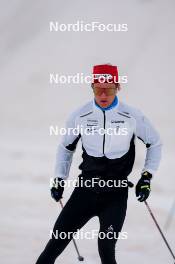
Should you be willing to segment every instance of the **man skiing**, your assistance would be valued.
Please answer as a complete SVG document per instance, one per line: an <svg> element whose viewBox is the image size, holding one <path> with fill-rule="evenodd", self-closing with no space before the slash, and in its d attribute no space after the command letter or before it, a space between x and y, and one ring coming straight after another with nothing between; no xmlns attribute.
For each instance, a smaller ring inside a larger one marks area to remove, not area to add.
<svg viewBox="0 0 175 264"><path fill-rule="evenodd" d="M84 184L75 188L71 196L58 217L52 233L58 232L73 233L82 228L92 217L96 216L99 218L100 226L99 232L106 234L110 232L117 234L121 232L125 217L127 208L128 190L128 182L127 177L131 172L133 167L135 156L135 142L136 138L142 140L146 147L146 154L144 167L141 173L141 176L136 186L136 195L141 203L146 200L150 193L151 180L158 167L161 156L161 142L158 134L148 119L138 110L123 103L118 100L117 94L120 89L120 85L118 82L118 68L109 64L103 65L97 65L93 67L93 79L92 88L94 95L94 99L73 112L68 119L66 124L66 128L73 128L62 139L61 143L59 144L56 159L55 178L51 190L52 197L58 202L62 197L64 186L63 181L68 178L73 155L75 151L78 141L81 140L83 152L82 156L83 160L79 167L81 173L78 178ZM55 263L56 258L61 254L73 237L63 239L52 236L35 264L51 264ZM98 238L98 250L102 264L116 264L115 253L116 236L111 239L106 235L104 239ZM79 133L74 133L73 129L82 127ZM100 185L101 180L106 184Z"/></svg>

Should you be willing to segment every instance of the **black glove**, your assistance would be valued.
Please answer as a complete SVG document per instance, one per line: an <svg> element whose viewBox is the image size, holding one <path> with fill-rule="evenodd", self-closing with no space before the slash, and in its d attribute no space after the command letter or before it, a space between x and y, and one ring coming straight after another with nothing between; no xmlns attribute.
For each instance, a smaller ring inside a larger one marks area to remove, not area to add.
<svg viewBox="0 0 175 264"><path fill-rule="evenodd" d="M141 177L136 186L136 197L140 197L138 199L138 201L142 202L146 200L149 196L151 190L150 186L150 182L152 177L152 174L146 171L144 172L143 172Z"/></svg>
<svg viewBox="0 0 175 264"><path fill-rule="evenodd" d="M60 178L55 178L53 182L52 181L51 191L51 195L53 199L57 202L62 198L62 196L64 189L64 180Z"/></svg>

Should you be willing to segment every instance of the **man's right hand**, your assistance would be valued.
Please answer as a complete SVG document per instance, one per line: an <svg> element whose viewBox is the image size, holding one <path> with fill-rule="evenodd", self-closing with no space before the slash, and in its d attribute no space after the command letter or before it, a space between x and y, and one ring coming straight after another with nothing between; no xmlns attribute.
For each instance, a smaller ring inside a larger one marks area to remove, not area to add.
<svg viewBox="0 0 175 264"><path fill-rule="evenodd" d="M64 180L60 178L55 178L52 183L51 186L51 195L53 199L57 202L62 198L62 196L64 189Z"/></svg>

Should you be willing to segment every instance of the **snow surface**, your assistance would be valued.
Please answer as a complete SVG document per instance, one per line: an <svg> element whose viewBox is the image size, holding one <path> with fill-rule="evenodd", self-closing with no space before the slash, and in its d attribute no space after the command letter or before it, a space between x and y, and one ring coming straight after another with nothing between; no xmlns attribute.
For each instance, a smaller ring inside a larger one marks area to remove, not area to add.
<svg viewBox="0 0 175 264"><path fill-rule="evenodd" d="M1 2L0 17L0 76L1 80L0 127L1 132L0 147L1 168L0 191L1 215L0 220L0 264L28 264L35 263L36 259L47 242L49 233L61 208L50 198L49 187L49 177L53 177L53 172L56 148L60 136L49 136L49 125L56 125L60 126L64 124L65 119L71 111L92 98L91 90L87 84L73 85L49 85L49 73L72 74L79 72L90 74L92 65L106 62L110 62L119 66L120 75L128 75L128 84L124 84L120 95L120 99L131 105L140 108L152 121L160 132L164 146L161 166L153 181L152 192L149 203L161 227L165 225L168 214L175 198L174 191L174 141L175 121L174 112L175 108L174 99L174 50L175 44L174 29L175 21L174 12L175 4L174 0L164 0L102 1L47 1L35 0L27 1L15 0ZM130 190L127 215L123 230L128 232L128 239L118 241L116 248L117 259L119 263L165 264L172 263L172 259L144 205L137 202L135 197L134 190ZM63 23L76 23L77 19L85 22L98 21L104 23L128 23L128 32L111 33L107 32L53 32L49 33L49 21L56 21ZM97 248L97 240L83 240L77 241L81 254L86 257L84 263L93 264L100 263ZM145 147L139 142L135 167L130 177L133 182L137 183L143 164ZM75 251L71 242L56 262L69 264L78 263ZM79 145L71 169L70 178L76 178L79 172L78 165L81 160L81 149ZM165 234L173 249L175 248L175 212L169 230L164 230ZM83 229L98 228L98 218L92 218ZM64 204L70 196L72 189L67 189L64 196Z"/></svg>

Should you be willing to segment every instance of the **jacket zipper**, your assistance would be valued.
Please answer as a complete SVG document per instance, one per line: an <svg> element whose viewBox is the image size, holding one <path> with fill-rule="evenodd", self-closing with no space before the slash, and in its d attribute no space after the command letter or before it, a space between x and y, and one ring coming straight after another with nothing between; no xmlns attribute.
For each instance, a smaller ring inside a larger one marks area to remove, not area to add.
<svg viewBox="0 0 175 264"><path fill-rule="evenodd" d="M104 119L104 128L103 126L104 130L103 141L103 155L104 155L105 141L105 132L106 122L106 118L105 111L103 111Z"/></svg>

